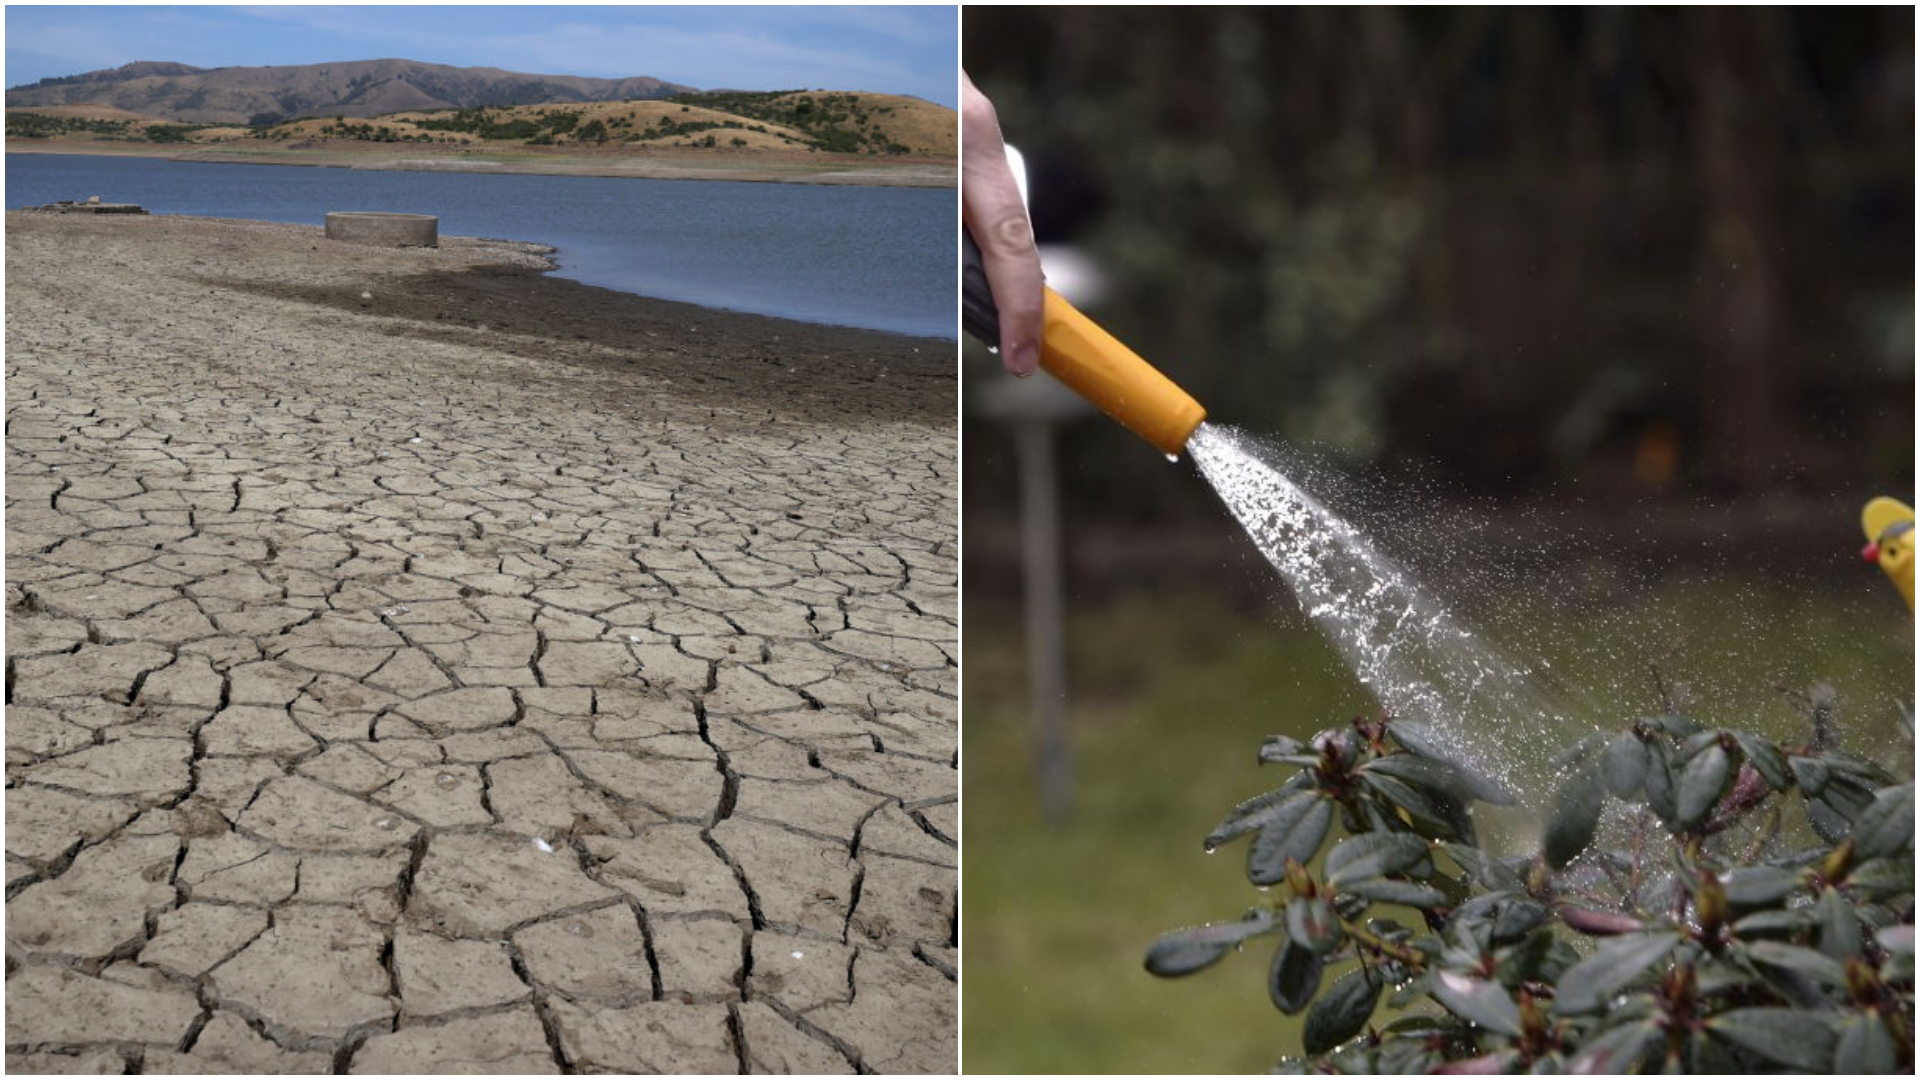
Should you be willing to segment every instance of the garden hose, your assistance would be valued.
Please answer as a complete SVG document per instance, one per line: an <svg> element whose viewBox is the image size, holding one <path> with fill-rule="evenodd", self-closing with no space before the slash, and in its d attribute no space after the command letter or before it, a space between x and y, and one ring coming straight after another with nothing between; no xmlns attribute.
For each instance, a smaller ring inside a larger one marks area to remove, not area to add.
<svg viewBox="0 0 1920 1080"><path fill-rule="evenodd" d="M1206 415L1204 408L1192 397L1050 288L1045 289L1040 367L1168 456L1177 456ZM999 347L999 321L978 248L969 232L964 235L963 327L972 336L991 347Z"/></svg>

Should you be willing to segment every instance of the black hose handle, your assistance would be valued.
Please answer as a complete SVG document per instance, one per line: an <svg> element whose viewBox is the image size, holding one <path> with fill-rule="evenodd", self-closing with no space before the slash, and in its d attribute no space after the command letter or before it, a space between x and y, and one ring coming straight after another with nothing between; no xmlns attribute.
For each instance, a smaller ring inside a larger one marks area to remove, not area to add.
<svg viewBox="0 0 1920 1080"><path fill-rule="evenodd" d="M1000 329L997 310L983 264L981 253L970 232L963 226L962 326L968 334L991 348L998 349L1000 342Z"/></svg>

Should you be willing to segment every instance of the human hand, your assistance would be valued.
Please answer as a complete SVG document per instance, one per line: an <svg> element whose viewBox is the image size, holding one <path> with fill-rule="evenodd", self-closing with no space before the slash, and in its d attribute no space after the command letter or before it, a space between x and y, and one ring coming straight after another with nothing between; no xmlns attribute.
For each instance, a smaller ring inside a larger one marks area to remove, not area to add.
<svg viewBox="0 0 1920 1080"><path fill-rule="evenodd" d="M1009 165L994 107L962 72L962 194L964 223L981 251L981 260L999 316L1001 358L1008 373L1021 377L1031 375L1038 366L1042 333L1043 277L1028 215Z"/></svg>

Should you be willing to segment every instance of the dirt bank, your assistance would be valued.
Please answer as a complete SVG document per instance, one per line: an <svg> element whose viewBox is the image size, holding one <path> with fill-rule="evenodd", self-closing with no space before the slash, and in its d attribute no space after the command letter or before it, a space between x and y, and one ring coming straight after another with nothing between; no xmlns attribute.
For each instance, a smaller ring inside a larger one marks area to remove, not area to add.
<svg viewBox="0 0 1920 1080"><path fill-rule="evenodd" d="M469 149L410 146L403 148L353 144L309 147L261 145L236 147L130 143L81 139L9 139L6 153L80 154L156 158L212 163L237 163L413 171L595 176L658 179L807 183L863 186L956 187L958 174L952 158L875 159L864 155L835 155L799 152L731 152L724 150L650 150L645 152L555 148Z"/></svg>

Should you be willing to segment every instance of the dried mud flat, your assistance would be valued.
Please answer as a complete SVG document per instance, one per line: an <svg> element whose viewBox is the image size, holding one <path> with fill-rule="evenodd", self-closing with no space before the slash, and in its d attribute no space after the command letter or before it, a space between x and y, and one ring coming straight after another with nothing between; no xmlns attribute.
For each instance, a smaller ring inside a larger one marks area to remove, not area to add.
<svg viewBox="0 0 1920 1080"><path fill-rule="evenodd" d="M646 301L541 277L537 248L451 239L438 250L382 250L326 242L317 228L207 219L54 217L7 214L7 1069L22 1072L952 1072L956 1064L956 505L951 346Z"/></svg>

